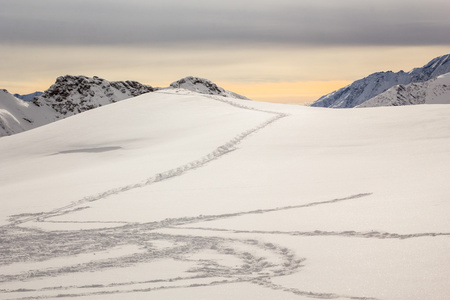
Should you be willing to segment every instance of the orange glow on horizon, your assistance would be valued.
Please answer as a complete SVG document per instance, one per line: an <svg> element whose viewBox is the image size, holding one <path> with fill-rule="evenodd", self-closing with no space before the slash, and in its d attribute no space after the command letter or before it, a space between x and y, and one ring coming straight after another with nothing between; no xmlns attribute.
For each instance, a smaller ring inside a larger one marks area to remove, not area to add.
<svg viewBox="0 0 450 300"><path fill-rule="evenodd" d="M313 102L322 96L341 88L351 83L350 81L299 81L295 82L269 82L247 83L224 83L222 87L245 96L253 100L278 103L304 104Z"/></svg>

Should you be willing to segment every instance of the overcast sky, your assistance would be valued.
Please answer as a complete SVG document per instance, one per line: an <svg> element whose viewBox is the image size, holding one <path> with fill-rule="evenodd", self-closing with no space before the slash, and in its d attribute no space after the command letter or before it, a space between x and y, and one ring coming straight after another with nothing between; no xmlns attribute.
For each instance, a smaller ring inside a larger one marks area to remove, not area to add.
<svg viewBox="0 0 450 300"><path fill-rule="evenodd" d="M173 0L108 0L38 0L0 0L0 51L6 61L0 75L0 88L29 90L42 84L41 90L47 88L46 83L54 80L56 76L76 72L90 76L97 74L109 79L136 79L153 85L174 81L186 75L209 76L212 81L237 86L247 83L260 88L262 83L297 83L299 87L306 82L327 82L339 85L376 71L399 68L404 69L421 66L436 56L450 53L450 0L407 1L403 0L229 0L225 1Z"/></svg>

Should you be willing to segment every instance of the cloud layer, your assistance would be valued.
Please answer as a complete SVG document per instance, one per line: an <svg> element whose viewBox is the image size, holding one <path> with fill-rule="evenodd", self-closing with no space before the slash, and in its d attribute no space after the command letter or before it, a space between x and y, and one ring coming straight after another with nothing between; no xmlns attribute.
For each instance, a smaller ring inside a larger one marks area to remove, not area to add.
<svg viewBox="0 0 450 300"><path fill-rule="evenodd" d="M221 1L140 0L112 1L98 0L94 1L78 0L71 1L49 0L3 0L0 13L0 43L16 44L97 45L163 44L194 43L267 43L288 44L304 46L331 45L335 46L344 45L450 45L450 20L447 15L450 10L450 2L446 0L415 1L395 0L362 1L358 0L255 0L239 1L235 0Z"/></svg>

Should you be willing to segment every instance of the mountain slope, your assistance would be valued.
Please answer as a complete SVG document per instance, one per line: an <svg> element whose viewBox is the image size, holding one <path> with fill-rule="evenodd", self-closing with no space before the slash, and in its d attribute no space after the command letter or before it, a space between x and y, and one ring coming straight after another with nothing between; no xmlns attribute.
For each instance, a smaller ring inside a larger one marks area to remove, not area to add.
<svg viewBox="0 0 450 300"><path fill-rule="evenodd" d="M357 107L395 106L422 104L450 104L450 73L445 74L421 83L413 83L406 85L397 85L382 93L366 101L358 106Z"/></svg>
<svg viewBox="0 0 450 300"><path fill-rule="evenodd" d="M448 54L434 59L421 68L416 68L408 72L401 71L396 73L391 71L385 72L378 72L370 75L362 79L358 80L347 86L331 93L323 96L313 103L311 106L318 107L343 108L351 108L357 106L370 99L384 92L395 85L404 85L412 83L424 82L440 75L450 72L450 54Z"/></svg>
<svg viewBox="0 0 450 300"><path fill-rule="evenodd" d="M55 121L55 114L53 110L47 107L39 107L30 102L19 99L15 97L6 90L0 90L0 137L17 133L35 128L49 123Z"/></svg>

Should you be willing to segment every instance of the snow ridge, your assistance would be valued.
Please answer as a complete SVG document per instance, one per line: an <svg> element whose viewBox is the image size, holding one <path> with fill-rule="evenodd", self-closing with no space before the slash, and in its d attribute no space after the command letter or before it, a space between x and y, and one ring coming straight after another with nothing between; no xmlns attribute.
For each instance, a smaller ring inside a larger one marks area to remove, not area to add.
<svg viewBox="0 0 450 300"><path fill-rule="evenodd" d="M408 72L401 71L396 73L391 71L374 73L366 77L356 81L345 87L331 93L323 96L313 103L311 106L318 107L343 108L350 108L355 107L397 85L423 82L431 79L443 74L450 72L450 53L434 59L421 68L416 68Z"/></svg>

